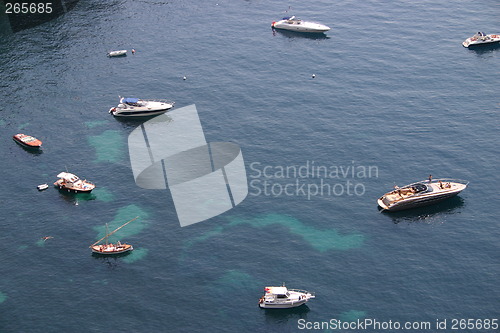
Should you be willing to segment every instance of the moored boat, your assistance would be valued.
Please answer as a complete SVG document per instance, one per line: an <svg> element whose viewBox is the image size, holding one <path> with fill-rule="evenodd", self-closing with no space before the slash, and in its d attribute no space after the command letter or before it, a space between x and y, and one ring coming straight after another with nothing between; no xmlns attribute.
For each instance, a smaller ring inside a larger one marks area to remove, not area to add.
<svg viewBox="0 0 500 333"><path fill-rule="evenodd" d="M32 148L40 148L42 144L42 141L32 136L27 135L20 133L13 136L14 141L25 147Z"/></svg>
<svg viewBox="0 0 500 333"><path fill-rule="evenodd" d="M174 107L174 102L166 100L158 99L149 99L127 98L122 98L121 96L119 104L115 107L112 107L108 112L114 116L121 116L125 117L138 116L144 117L145 116L152 116L162 114Z"/></svg>
<svg viewBox="0 0 500 333"><path fill-rule="evenodd" d="M65 190L69 192L91 192L95 188L94 184L86 180L82 180L77 176L71 173L65 172L61 172L56 176L60 178L53 184L61 190Z"/></svg>
<svg viewBox="0 0 500 333"><path fill-rule="evenodd" d="M108 231L108 224L106 224L106 232L105 236L90 246L92 253L104 255L113 255L125 253L133 250L133 246L131 244L121 243L119 240L115 243L109 243L107 238L123 227L128 224L137 219L139 217L135 217L135 218L125 223L111 232ZM104 244L99 244L102 240L106 240Z"/></svg>
<svg viewBox="0 0 500 333"><path fill-rule="evenodd" d="M259 306L262 308L274 309L291 308L297 307L303 305L311 299L315 297L314 293L309 292L304 290L292 289L288 289L283 283L283 286L277 287L266 287L264 296L259 299Z"/></svg>
<svg viewBox="0 0 500 333"><path fill-rule="evenodd" d="M91 247L93 253L108 255L119 254L131 251L133 250L133 246L129 244L121 243L119 240L117 243L113 244L114 243L109 243L105 244L95 245Z"/></svg>
<svg viewBox="0 0 500 333"><path fill-rule="evenodd" d="M42 191L48 188L50 186L47 184L40 184L42 185L38 185L37 188L39 191Z"/></svg>
<svg viewBox="0 0 500 333"><path fill-rule="evenodd" d="M385 194L378 199L378 204L382 209L390 211L397 211L433 204L457 195L467 187L468 182L463 180L449 179L439 179L431 180L431 179L414 183L401 187L395 186L395 189Z"/></svg>
<svg viewBox="0 0 500 333"><path fill-rule="evenodd" d="M108 57L115 57L126 56L127 54L127 50L119 50L115 51L111 51L107 53Z"/></svg>
<svg viewBox="0 0 500 333"><path fill-rule="evenodd" d="M272 23L272 27L278 29L282 29L291 31L313 33L323 33L330 30L328 26L318 23L306 21L299 19L294 16L289 17L285 17L281 20Z"/></svg>
<svg viewBox="0 0 500 333"><path fill-rule="evenodd" d="M462 44L464 47L469 48L477 46L481 46L494 44L500 42L500 35L498 34L491 34L487 35L482 32L478 32L478 33L471 37L466 39Z"/></svg>

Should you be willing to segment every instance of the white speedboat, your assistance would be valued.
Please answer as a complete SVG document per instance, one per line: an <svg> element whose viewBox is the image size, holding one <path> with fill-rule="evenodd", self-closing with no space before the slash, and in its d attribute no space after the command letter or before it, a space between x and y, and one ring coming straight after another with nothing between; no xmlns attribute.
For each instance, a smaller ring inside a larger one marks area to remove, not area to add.
<svg viewBox="0 0 500 333"><path fill-rule="evenodd" d="M288 289L285 285L278 287L265 287L266 294L259 299L259 306L262 308L291 308L300 306L304 304L311 299L316 297L313 293L307 291L294 289Z"/></svg>
<svg viewBox="0 0 500 333"><path fill-rule="evenodd" d="M152 116L162 114L164 113L173 107L175 103L170 101L164 100L141 99L135 98L120 98L120 101L117 107L112 107L108 112L114 116L122 116L126 117L137 116Z"/></svg>
<svg viewBox="0 0 500 333"><path fill-rule="evenodd" d="M294 15L290 17L284 17L282 20L272 23L272 27L278 29L282 29L299 32L318 33L323 33L330 30L328 26L318 23L311 22L302 20L295 17Z"/></svg>
<svg viewBox="0 0 500 333"><path fill-rule="evenodd" d="M111 51L107 53L108 57L115 57L126 56L127 54L127 50L119 50L115 51Z"/></svg>
<svg viewBox="0 0 500 333"><path fill-rule="evenodd" d="M400 188L396 186L394 190L385 194L378 199L378 204L382 209L390 211L396 211L433 204L435 203L454 196L458 194L466 188L468 184L468 181L449 179L437 179L431 181L427 180L414 183L404 186Z"/></svg>
<svg viewBox="0 0 500 333"><path fill-rule="evenodd" d="M500 35L496 34L493 34L487 35L482 32L478 32L478 33L471 37L466 39L462 44L464 47L471 48L469 47L488 45L500 42Z"/></svg>

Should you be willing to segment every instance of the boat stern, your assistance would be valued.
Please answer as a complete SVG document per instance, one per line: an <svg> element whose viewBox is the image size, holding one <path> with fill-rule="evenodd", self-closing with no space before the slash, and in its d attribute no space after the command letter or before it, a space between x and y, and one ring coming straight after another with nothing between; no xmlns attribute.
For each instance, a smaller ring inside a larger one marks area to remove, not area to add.
<svg viewBox="0 0 500 333"><path fill-rule="evenodd" d="M389 201L386 199L386 195L382 195L377 201L378 206L385 210L390 210L390 204L387 202L385 201Z"/></svg>

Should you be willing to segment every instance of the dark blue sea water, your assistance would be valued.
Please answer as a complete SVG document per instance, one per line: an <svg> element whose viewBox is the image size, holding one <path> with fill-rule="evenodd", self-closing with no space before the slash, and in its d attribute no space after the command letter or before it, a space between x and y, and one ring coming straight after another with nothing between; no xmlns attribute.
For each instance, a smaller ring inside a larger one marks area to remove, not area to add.
<svg viewBox="0 0 500 333"><path fill-rule="evenodd" d="M500 33L498 1L230 1L81 0L70 12L37 27L0 36L0 151L1 159L0 288L0 332L299 332L301 323L366 320L431 323L431 329L416 328L413 332L495 332L494 325L480 330L476 320L500 321L500 284L498 173L500 48L466 49L460 43L478 31ZM169 191L141 189L134 183L126 139L140 121L118 121L106 112L118 103L118 95L147 98L168 98L176 101L176 108L196 104L207 141L232 141L241 147L247 171L250 195L236 208L206 221L181 229ZM425 179L430 175L470 180L470 186L457 197L437 205L398 213L380 213L375 200L394 186ZM318 297L296 310L270 311L258 309L257 302L265 287L285 283L289 287L314 291ZM119 231L119 239L132 243L136 249L129 255L113 259L92 257L88 246L103 235L105 222L116 227L137 215L141 217ZM290 13L332 27L323 38L271 31L270 23ZM39 193L35 185L54 182L65 168L98 184L91 195L65 195L52 188ZM41 153L29 152L13 142L11 136L21 132L39 137L45 144ZM386 326L339 330L346 332L398 332ZM107 50L129 49L128 57L107 59ZM454 319L475 319L471 327L452 326ZM446 330L436 330L436 321L446 321ZM333 332L338 329L324 326L316 331Z"/></svg>

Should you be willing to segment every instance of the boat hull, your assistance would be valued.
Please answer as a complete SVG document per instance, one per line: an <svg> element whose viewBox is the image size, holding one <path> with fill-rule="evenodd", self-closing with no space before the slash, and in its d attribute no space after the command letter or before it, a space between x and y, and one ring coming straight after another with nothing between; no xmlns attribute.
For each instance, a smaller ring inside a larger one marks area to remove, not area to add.
<svg viewBox="0 0 500 333"><path fill-rule="evenodd" d="M110 251L102 250L101 251L100 245L96 245L91 247L92 251L92 253L100 255L109 256L121 254L132 251L133 250L133 246L129 244L124 244L123 247L123 249Z"/></svg>
<svg viewBox="0 0 500 333"><path fill-rule="evenodd" d="M56 185L60 191L74 193L89 193L94 189L86 190L81 190L77 189L69 188L58 186Z"/></svg>
<svg viewBox="0 0 500 333"><path fill-rule="evenodd" d="M95 186L84 189L82 188L78 188L68 187L64 186L59 180L55 182L54 185L56 187L61 191L73 193L90 193L95 187Z"/></svg>
<svg viewBox="0 0 500 333"><path fill-rule="evenodd" d="M456 193L451 193L439 196L429 197L423 198L419 198L419 200L404 201L393 205L389 207L385 206L382 200L378 198L378 205L384 209L388 211L398 211L415 208L434 204L452 197L456 196L459 192L454 192Z"/></svg>
<svg viewBox="0 0 500 333"><path fill-rule="evenodd" d="M301 306L305 304L308 300L306 299L291 303L286 303L280 304L264 302L258 304L260 308L269 309L280 309L293 308Z"/></svg>
<svg viewBox="0 0 500 333"><path fill-rule="evenodd" d="M173 107L168 107L168 108L157 110L136 110L132 111L126 110L128 111L116 109L115 111L110 111L111 114L116 117L142 117L159 115L164 113L171 109Z"/></svg>
<svg viewBox="0 0 500 333"><path fill-rule="evenodd" d="M484 46L492 45L496 45L500 44L500 40L496 40L498 41L485 42L479 43L471 43L463 42L463 46L467 48L474 48Z"/></svg>

